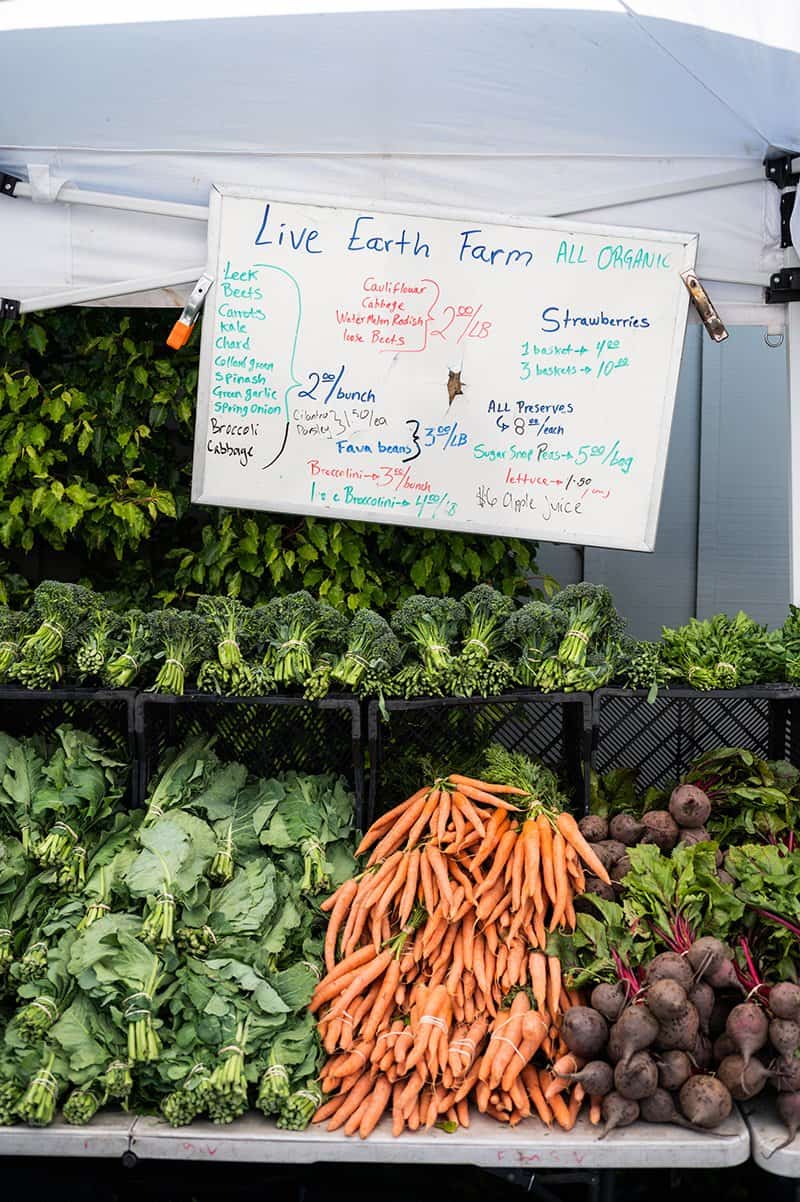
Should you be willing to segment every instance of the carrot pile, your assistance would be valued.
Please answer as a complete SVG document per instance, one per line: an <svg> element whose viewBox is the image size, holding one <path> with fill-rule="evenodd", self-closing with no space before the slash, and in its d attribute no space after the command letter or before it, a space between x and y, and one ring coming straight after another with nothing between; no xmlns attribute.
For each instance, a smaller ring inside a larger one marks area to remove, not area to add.
<svg viewBox="0 0 800 1202"><path fill-rule="evenodd" d="M521 788L454 775L416 793L374 822L356 853L369 853L365 871L344 883L322 906L330 915L324 950L327 971L310 1003L328 1058L320 1079L327 1098L313 1119L348 1135L368 1136L389 1109L394 1135L443 1123L468 1127L470 1100L481 1112L513 1125L532 1114L570 1130L584 1101L581 1087L562 1074L579 1069L559 1037L561 1017L579 999L563 988L560 960L546 951L548 934L561 927L575 929L574 897L584 889L584 865L606 882L608 875L571 815L545 805Z"/></svg>

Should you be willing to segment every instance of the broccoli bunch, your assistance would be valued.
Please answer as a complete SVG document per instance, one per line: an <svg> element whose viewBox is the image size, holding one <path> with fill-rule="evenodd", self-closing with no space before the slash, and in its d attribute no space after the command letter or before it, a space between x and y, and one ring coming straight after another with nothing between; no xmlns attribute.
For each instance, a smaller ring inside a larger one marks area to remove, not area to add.
<svg viewBox="0 0 800 1202"><path fill-rule="evenodd" d="M23 630L23 614L3 607L0 610L0 681L6 680L19 655L19 645Z"/></svg>
<svg viewBox="0 0 800 1202"><path fill-rule="evenodd" d="M305 589L293 594L274 598L265 605L257 608L255 621L260 632L264 656L262 665L269 670L277 683L285 685L305 685L315 668L334 652L340 649L346 637L347 623L345 616L324 601L315 599Z"/></svg>
<svg viewBox="0 0 800 1202"><path fill-rule="evenodd" d="M207 691L231 694L250 691L251 671L247 661L254 635L252 612L237 599L229 596L201 596L197 602L197 612L207 620L211 638L215 645L215 654L204 660L198 673L198 687Z"/></svg>
<svg viewBox="0 0 800 1202"><path fill-rule="evenodd" d="M95 594L83 586L52 581L44 581L34 590L32 607L26 624L31 631L21 641L18 658L8 674L30 688L48 687L61 681L64 674L64 658L75 639L75 632L81 622L96 603Z"/></svg>
<svg viewBox="0 0 800 1202"><path fill-rule="evenodd" d="M616 612L610 592L605 586L582 582L568 586L555 595L551 602L552 608L565 616L567 629L559 645L556 657L549 659L543 667L540 682L542 689L575 688L574 674L570 677L569 673L576 668L584 668L590 651L597 652L610 641L617 642L623 637L624 623Z"/></svg>
<svg viewBox="0 0 800 1202"><path fill-rule="evenodd" d="M401 648L397 636L384 618L372 610L364 608L356 614L348 628L346 647L333 666L330 679L355 692L359 692L368 680L372 690L382 680L386 680L398 668L401 657Z"/></svg>
<svg viewBox="0 0 800 1202"><path fill-rule="evenodd" d="M132 610L113 632L103 671L103 681L111 687L120 688L129 687L139 676L144 666L152 657L154 650L154 639L157 633L158 615L150 615L137 610Z"/></svg>
<svg viewBox="0 0 800 1202"><path fill-rule="evenodd" d="M667 683L674 673L662 661L661 648L658 643L630 639L623 642L618 663L617 675L622 684L633 689L648 689L648 700L654 700L659 687Z"/></svg>
<svg viewBox="0 0 800 1202"><path fill-rule="evenodd" d="M469 663L482 664L492 657L505 643L505 623L514 609L514 602L511 598L500 593L489 585L481 584L469 591L461 600L466 612L466 625L464 630L461 655Z"/></svg>
<svg viewBox="0 0 800 1202"><path fill-rule="evenodd" d="M457 641L466 617L464 606L453 598L439 598L422 595L412 595L394 612L390 624L400 640L406 640L410 651L416 656L424 674L430 684L434 684L450 667L453 656L452 647Z"/></svg>
<svg viewBox="0 0 800 1202"><path fill-rule="evenodd" d="M202 615L190 611L178 610L165 610L153 616L153 641L157 649L153 658L163 661L152 687L154 691L175 695L182 695L189 680L198 664L210 653L213 642L212 633L208 623Z"/></svg>
<svg viewBox="0 0 800 1202"><path fill-rule="evenodd" d="M501 654L505 646L505 623L513 608L513 600L482 583L469 591L461 600L466 615L460 651L452 657L446 676L449 692L455 695L470 696L477 694L488 696L503 692L513 679L513 668Z"/></svg>
<svg viewBox="0 0 800 1202"><path fill-rule="evenodd" d="M566 629L566 616L563 610L553 608L541 601L532 601L517 610L506 621L504 635L506 642L516 648L518 653L515 669L518 682L527 688L543 688L542 673L544 665L555 657Z"/></svg>
<svg viewBox="0 0 800 1202"><path fill-rule="evenodd" d="M114 636L124 625L122 618L108 608L100 597L96 597L76 633L77 648L75 655L75 663L79 678L88 680L99 678L102 674L107 660L112 653Z"/></svg>

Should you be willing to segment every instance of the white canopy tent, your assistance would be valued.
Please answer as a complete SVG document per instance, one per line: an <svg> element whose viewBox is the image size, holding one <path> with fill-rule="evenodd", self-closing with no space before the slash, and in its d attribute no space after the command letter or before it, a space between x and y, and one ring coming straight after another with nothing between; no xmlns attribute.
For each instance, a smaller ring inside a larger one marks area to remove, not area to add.
<svg viewBox="0 0 800 1202"><path fill-rule="evenodd" d="M13 197L0 198L0 297L42 305L114 298L117 304L180 305L206 265L206 202L211 182L249 185L313 197L369 198L386 205L437 204L519 217L564 216L623 225L699 232L698 272L727 324L756 323L778 332L788 320L793 393L792 450L795 499L800 492L800 305L764 305L764 289L775 272L800 262L792 248L781 249L780 190L764 176L765 154L800 150L800 6L793 0L550 0L546 3L477 4L274 2L247 0L138 0L135 21L97 0L5 0L0 9L4 72L0 143L0 169L22 180ZM794 559L793 597L800 601L800 557ZM800 247L800 205L793 222Z"/></svg>

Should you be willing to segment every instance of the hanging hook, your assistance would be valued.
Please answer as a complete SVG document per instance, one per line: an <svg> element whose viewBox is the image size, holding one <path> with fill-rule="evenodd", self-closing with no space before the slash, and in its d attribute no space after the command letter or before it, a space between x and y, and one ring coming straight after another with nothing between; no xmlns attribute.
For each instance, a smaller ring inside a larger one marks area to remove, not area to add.
<svg viewBox="0 0 800 1202"><path fill-rule="evenodd" d="M768 330L764 332L764 341L768 347L775 349L781 347L784 341L784 332L779 332L775 333Z"/></svg>

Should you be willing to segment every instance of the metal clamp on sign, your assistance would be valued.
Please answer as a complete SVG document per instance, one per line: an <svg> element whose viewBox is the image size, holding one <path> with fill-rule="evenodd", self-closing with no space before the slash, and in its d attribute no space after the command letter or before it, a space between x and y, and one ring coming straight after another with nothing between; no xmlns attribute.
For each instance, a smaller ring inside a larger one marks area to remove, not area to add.
<svg viewBox="0 0 800 1202"><path fill-rule="evenodd" d="M694 272L689 270L681 273L681 277L690 295L693 304L709 335L713 341L720 342L728 338L728 332L702 284Z"/></svg>
<svg viewBox="0 0 800 1202"><path fill-rule="evenodd" d="M167 346L175 350L180 349L188 343L194 325L198 317L208 291L213 282L213 277L205 272L197 282L179 318L174 325L167 339Z"/></svg>

